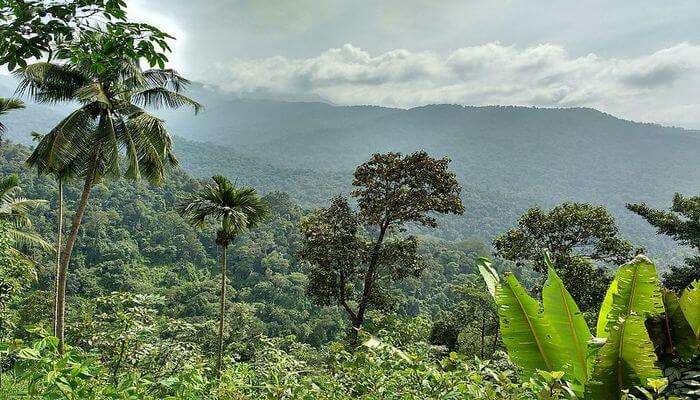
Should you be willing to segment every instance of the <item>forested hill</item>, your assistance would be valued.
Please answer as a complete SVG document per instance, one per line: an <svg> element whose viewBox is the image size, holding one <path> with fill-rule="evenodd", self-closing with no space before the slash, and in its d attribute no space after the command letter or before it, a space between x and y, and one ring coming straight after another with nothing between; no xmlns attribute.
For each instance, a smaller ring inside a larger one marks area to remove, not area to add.
<svg viewBox="0 0 700 400"><path fill-rule="evenodd" d="M656 235L648 225L623 207L629 202L644 202L662 209L668 205L674 192L696 194L700 188L700 132L626 121L592 109L543 109L519 107L466 107L450 105L433 105L406 110L366 106L342 107L319 103L295 103L265 100L244 100L195 84L191 94L206 105L206 111L194 118L186 113L164 115L173 132L184 139L176 139L175 150L186 170L198 176L208 176L220 172L257 187L264 192L279 190L288 192L294 200L305 206L319 205L335 194L348 192L353 168L374 152L393 151L409 152L421 148L436 156L449 156L464 188L465 216L444 221L438 235L451 239L477 237L486 240L512 226L523 211L536 203L546 208L566 200L583 201L604 205L614 213L625 236L657 254L673 255L677 250L672 243ZM10 138L27 142L29 125L36 127L39 117L42 123L63 114L33 107L9 116Z"/></svg>

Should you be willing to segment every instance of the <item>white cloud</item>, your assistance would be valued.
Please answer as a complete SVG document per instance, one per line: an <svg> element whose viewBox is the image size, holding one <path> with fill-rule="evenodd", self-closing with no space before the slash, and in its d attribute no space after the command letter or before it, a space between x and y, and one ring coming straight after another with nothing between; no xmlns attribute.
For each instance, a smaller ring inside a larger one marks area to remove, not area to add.
<svg viewBox="0 0 700 400"><path fill-rule="evenodd" d="M429 52L414 52L398 49L375 55L349 44L328 50L315 57L300 59L280 57L239 61L219 66L218 83L227 89L238 92L264 92L284 96L317 95L339 104L371 104L402 107L409 107L431 103L452 103L478 105L497 104L548 106L591 106L632 119L663 122L681 121L690 126L700 127L700 116L677 118L682 110L697 110L697 91L700 87L700 46L684 43L649 54L623 59L602 57L592 54L573 58L562 46L547 43L522 49L494 42L478 46L460 48L446 55Z"/></svg>

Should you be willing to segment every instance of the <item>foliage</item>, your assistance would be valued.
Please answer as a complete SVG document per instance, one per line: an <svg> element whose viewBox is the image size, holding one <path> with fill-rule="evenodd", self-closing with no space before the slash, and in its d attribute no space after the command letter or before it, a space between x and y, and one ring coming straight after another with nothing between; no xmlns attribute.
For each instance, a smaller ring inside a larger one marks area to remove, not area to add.
<svg viewBox="0 0 700 400"><path fill-rule="evenodd" d="M48 250L52 250L52 246L38 235L29 231L32 225L29 213L41 205L45 204L46 200L36 200L17 196L21 190L19 177L15 175L10 175L0 181L0 221L7 223L5 227L5 234L10 236L15 246L19 247L24 246L36 246Z"/></svg>
<svg viewBox="0 0 700 400"><path fill-rule="evenodd" d="M685 197L679 193L675 193L670 211L655 210L644 204L627 204L628 209L644 218L650 224L656 228L658 233L669 236L681 244L692 247L695 251L700 252L700 196L690 197ZM700 254L685 259L686 266L672 266L669 273L664 274L664 285L679 294L695 280L700 280Z"/></svg>
<svg viewBox="0 0 700 400"><path fill-rule="evenodd" d="M435 159L422 151L404 156L397 153L377 154L356 169L352 195L357 199L359 212L353 211L344 197L335 197L330 207L319 210L299 226L305 240L300 255L311 264L309 293L316 303L325 306L336 304L344 309L352 323L351 340L355 338L358 330L362 327L368 309L387 309L395 302L390 291L394 282L412 275L418 276L422 269L417 240L414 236L402 237L396 234L403 231L406 223L416 223L431 227L436 227L436 221L431 213L460 213L464 212L459 195L461 189L454 174L448 170L449 158Z"/></svg>
<svg viewBox="0 0 700 400"><path fill-rule="evenodd" d="M4 115L10 111L24 108L24 103L17 99L10 99L0 98L0 116ZM0 120L0 145L2 145L3 135L7 129L5 125Z"/></svg>
<svg viewBox="0 0 700 400"><path fill-rule="evenodd" d="M25 291L36 279L36 272L33 264L14 248L15 242L12 233L13 228L8 222L0 220L0 334L0 338L4 338L13 332L14 325L13 310L9 309L9 304L16 299L16 297Z"/></svg>
<svg viewBox="0 0 700 400"><path fill-rule="evenodd" d="M127 21L126 13L126 2L122 0L71 0L67 1L7 0L0 7L0 66L6 65L10 71L27 66L27 61L32 59L39 60L45 55L51 60L61 50L62 46L87 32L100 32L112 37L117 41L126 44L134 58L144 58L153 66L158 65L162 68L167 59L165 53L171 50L166 41L173 38L152 25Z"/></svg>
<svg viewBox="0 0 700 400"><path fill-rule="evenodd" d="M436 357L429 348L418 345L400 349L373 337L366 338L365 346L355 352L349 352L337 344L316 350L280 339L259 338L256 345L260 356L249 362L238 363L225 370L220 386L207 379L197 367L185 367L179 372L162 379L154 379L147 370L121 374L116 383L98 357L73 348L63 355L58 354L56 337L44 336L27 345L19 341L4 344L2 349L16 360L15 368L0 384L0 391L10 396L31 396L38 399L54 399L59 398L97 400L116 399L240 399L263 400L296 399L344 400L355 399L373 400L426 399L571 399L570 390L559 374L543 373L525 382L520 382L509 364L501 358L494 361L482 361L451 353L445 357Z"/></svg>
<svg viewBox="0 0 700 400"><path fill-rule="evenodd" d="M541 273L547 272L547 267L541 259L542 251L550 251L554 268L571 291L574 299L584 311L597 308L602 300L602 293L610 281L604 270L591 262L624 263L632 256L632 245L618 236L618 229L613 218L604 207L581 203L564 203L545 213L538 207L531 208L519 219L517 228L511 229L493 241L497 256L520 263L531 262L535 270Z"/></svg>
<svg viewBox="0 0 700 400"><path fill-rule="evenodd" d="M525 377L531 376L537 371L562 371L564 377L574 383L572 387L579 395L597 399L617 399L631 390L647 394L645 387L660 391L664 385L658 383L664 377L659 364L669 362L668 345L660 345L665 336L673 336L677 343L685 342L688 359L697 359L700 355L700 347L689 343L697 343L698 335L685 327L692 324L697 308L684 307L668 302L664 304L654 264L643 256L637 256L634 260L620 267L607 293L598 316L597 337L592 338L578 308L551 266L541 305L527 294L512 275L506 276L506 282L499 283L498 275L484 262L481 269L484 279L497 287L495 294L499 309L503 339L512 360L522 368ZM695 304L694 293L689 291L678 303ZM660 332L661 339L653 333ZM549 261L545 255L545 265Z"/></svg>

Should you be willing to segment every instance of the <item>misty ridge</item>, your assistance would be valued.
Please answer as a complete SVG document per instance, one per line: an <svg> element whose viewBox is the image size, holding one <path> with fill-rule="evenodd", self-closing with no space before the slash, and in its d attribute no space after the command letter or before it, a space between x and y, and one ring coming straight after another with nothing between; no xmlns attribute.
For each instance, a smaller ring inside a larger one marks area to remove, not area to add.
<svg viewBox="0 0 700 400"><path fill-rule="evenodd" d="M562 202L585 202L605 206L613 213L624 236L648 250L650 254L669 257L668 264L681 260L687 251L670 240L658 235L646 222L625 208L627 203L644 202L653 207L662 207L669 202L674 192L691 193L700 186L700 131L624 120L591 108L546 108L507 106L464 106L441 104L402 109L373 106L338 106L322 102L249 99L205 85L194 84L189 93L207 106L196 118L173 112L160 112L175 137L174 151L186 171L204 179L219 171L236 176L238 182L260 188L261 192L284 191L303 207L318 207L335 195L348 193L353 168L374 153L392 151L408 153L423 149L439 157L448 156L463 187L463 198L467 213L442 219L440 229L429 233L450 240L475 239L489 241L516 222L521 213L534 204L546 209ZM60 109L39 105L8 115L9 138L27 144L31 142L24 127L44 124L47 129L60 118Z"/></svg>

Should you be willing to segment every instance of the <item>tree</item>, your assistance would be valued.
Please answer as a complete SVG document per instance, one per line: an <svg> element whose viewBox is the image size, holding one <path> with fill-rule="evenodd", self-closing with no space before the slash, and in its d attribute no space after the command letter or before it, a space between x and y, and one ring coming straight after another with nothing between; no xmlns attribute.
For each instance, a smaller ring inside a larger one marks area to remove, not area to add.
<svg viewBox="0 0 700 400"><path fill-rule="evenodd" d="M0 98L0 116L4 115L11 111L24 108L24 103L17 99L10 99ZM0 146L2 145L3 135L6 131L6 127L0 120Z"/></svg>
<svg viewBox="0 0 700 400"><path fill-rule="evenodd" d="M531 208L519 219L518 225L497 238L493 242L496 256L513 261L520 265L526 262L531 262L536 272L543 274L547 271L541 256L546 249L550 252L556 270L568 287L572 289L572 295L583 311L590 310L600 304L610 279L604 270L591 261L622 264L633 256L633 247L629 242L619 237L617 227L613 218L604 207L581 203L564 203L545 213L538 207Z"/></svg>
<svg viewBox="0 0 700 400"><path fill-rule="evenodd" d="M672 238L681 244L686 245L700 252L700 196L688 197L675 193L670 211L655 210L644 204L628 204L627 208L642 217L657 229L658 234L663 234ZM679 294L695 280L700 280L700 254L685 259L686 266L672 266L670 272L663 274L664 285Z"/></svg>
<svg viewBox="0 0 700 400"><path fill-rule="evenodd" d="M182 215L187 217L194 226L203 226L207 220L216 220L220 225L217 231L216 243L221 249L221 279L219 325L218 338L217 379L221 376L223 352L223 334L226 296L227 250L230 243L241 233L258 225L267 216L267 205L263 202L254 189L247 187L236 188L225 176L217 175L212 178L216 184L208 186L192 195L179 206Z"/></svg>
<svg viewBox="0 0 700 400"><path fill-rule="evenodd" d="M201 105L179 92L189 82L174 71L158 69L142 70L131 46L131 42L120 35L89 32L62 48L60 58L71 60L60 64L45 62L36 63L18 70L17 75L21 81L18 90L29 95L38 102L52 103L64 101L75 101L81 105L43 137L26 163L43 173L70 170L70 174L84 179L83 188L62 254L58 277L58 290L55 322L60 351L64 351L64 326L66 273L83 215L86 209L92 187L104 177L118 178L122 175L121 166L122 160L126 166L125 177L132 180L140 180L142 176L155 184L163 182L166 164L176 165L177 161L172 152L172 143L163 121L147 112L143 107L159 108L163 107L176 108L186 105L198 112Z"/></svg>
<svg viewBox="0 0 700 400"><path fill-rule="evenodd" d="M460 300L446 310L442 310L435 318L430 334L430 343L446 346L450 351L459 351L466 354L478 356L483 359L489 354L493 354L496 350L498 345L498 316L495 304L484 285L477 286L474 282L469 281L465 283L449 285L449 290L458 295Z"/></svg>
<svg viewBox="0 0 700 400"><path fill-rule="evenodd" d="M400 236L408 222L430 227L438 226L432 213L463 213L464 209L459 196L461 189L454 174L448 170L450 159L434 159L422 150L406 156L396 153L377 154L355 170L352 195L357 199L359 212L353 211L344 197L335 197L328 208L320 209L301 223L300 228L304 236L301 257L312 264L309 273L309 295L318 305L325 306L337 304L346 312L352 325L351 342L356 345L357 332L362 328L368 308L387 309L394 303L389 291L393 282L411 275L419 275L423 265L417 253L418 241L414 236Z"/></svg>
<svg viewBox="0 0 700 400"><path fill-rule="evenodd" d="M166 40L173 37L148 24L129 22L126 15L126 2L122 0L8 0L0 3L0 66L6 65L10 71L27 66L27 61L32 59L39 60L46 56L49 62L56 56L59 48L63 43L70 42L85 32L104 32L118 33L128 40L133 52L140 58L146 59L152 67L158 65L162 68L167 60L165 52L170 50Z"/></svg>

